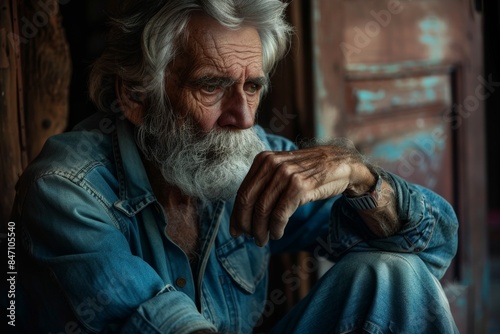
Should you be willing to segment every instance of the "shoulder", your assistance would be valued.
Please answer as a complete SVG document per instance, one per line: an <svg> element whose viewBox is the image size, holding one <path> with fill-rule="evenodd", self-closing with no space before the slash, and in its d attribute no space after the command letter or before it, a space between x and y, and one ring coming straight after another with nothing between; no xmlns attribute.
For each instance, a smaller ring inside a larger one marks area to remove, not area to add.
<svg viewBox="0 0 500 334"><path fill-rule="evenodd" d="M72 131L67 132L50 137L46 142L41 152L27 167L20 178L17 186L18 192L25 190L35 183L42 179L49 177L57 177L66 179L74 183L78 183L88 175L92 170L107 170L106 174L113 173L114 167L112 136L113 131L110 131L110 118L103 115L94 115L81 123Z"/></svg>
<svg viewBox="0 0 500 334"><path fill-rule="evenodd" d="M63 216L69 220L83 208L89 212L95 212L95 217L109 215L111 221L118 227L118 220L110 209L118 197L119 184L117 174L117 165L113 148L113 140L114 132L99 127L102 116L93 116L77 126L74 130L54 136L48 139L39 155L30 163L21 176L16 186L16 196L14 206L12 210L12 217L26 223L45 221L45 226L52 226L50 220Z"/></svg>
<svg viewBox="0 0 500 334"><path fill-rule="evenodd" d="M108 125L104 127L100 125L105 124L112 124L110 117L100 114L95 114L77 125L72 131L67 132L50 137L46 142L42 150L35 160L28 166L27 170L35 174L56 172L70 175L79 173L81 169L91 164L107 163L112 157L112 134L114 130Z"/></svg>

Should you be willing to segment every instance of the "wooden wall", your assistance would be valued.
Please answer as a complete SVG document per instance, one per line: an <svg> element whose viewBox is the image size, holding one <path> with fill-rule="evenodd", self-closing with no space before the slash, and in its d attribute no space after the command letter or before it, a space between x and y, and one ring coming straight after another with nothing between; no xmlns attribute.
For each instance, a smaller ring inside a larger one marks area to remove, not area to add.
<svg viewBox="0 0 500 334"><path fill-rule="evenodd" d="M48 137L65 130L67 121L69 85L71 78L71 65L68 46L62 26L59 11L59 1L54 0L40 1L21 1L1 0L0 35L1 39L0 60L0 125L1 129L0 150L2 172L0 182L2 186L0 218L3 223L8 221L15 191L15 184L22 171L30 161L36 157Z"/></svg>

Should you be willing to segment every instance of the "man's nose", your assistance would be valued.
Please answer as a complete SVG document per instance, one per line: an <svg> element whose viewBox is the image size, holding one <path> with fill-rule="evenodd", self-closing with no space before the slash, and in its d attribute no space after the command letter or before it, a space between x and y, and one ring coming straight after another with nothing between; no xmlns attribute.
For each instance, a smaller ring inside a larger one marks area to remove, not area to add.
<svg viewBox="0 0 500 334"><path fill-rule="evenodd" d="M234 88L227 91L223 99L221 106L221 114L218 120L218 125L221 127L234 127L240 129L246 129L251 127L254 125L255 117L255 109L249 105L246 93L240 88L232 87Z"/></svg>

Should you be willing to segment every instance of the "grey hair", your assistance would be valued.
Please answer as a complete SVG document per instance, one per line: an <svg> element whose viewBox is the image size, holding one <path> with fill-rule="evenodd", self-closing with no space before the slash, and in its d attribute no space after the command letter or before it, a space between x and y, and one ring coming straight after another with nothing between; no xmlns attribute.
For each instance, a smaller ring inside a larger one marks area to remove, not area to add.
<svg viewBox="0 0 500 334"><path fill-rule="evenodd" d="M279 0L152 0L139 1L129 0L120 2L121 11L112 18L106 49L93 65L89 80L89 92L91 100L103 111L115 111L117 103L115 88L116 80L120 79L123 86L132 97L141 98L146 111L151 107L165 116L171 108L165 90L166 71L167 67L181 51L182 43L181 38L185 37L185 29L193 13L202 11L230 29L237 29L244 25L255 27L260 35L263 55L263 70L268 76L277 63L288 51L292 29L285 19L285 11L287 4Z"/></svg>

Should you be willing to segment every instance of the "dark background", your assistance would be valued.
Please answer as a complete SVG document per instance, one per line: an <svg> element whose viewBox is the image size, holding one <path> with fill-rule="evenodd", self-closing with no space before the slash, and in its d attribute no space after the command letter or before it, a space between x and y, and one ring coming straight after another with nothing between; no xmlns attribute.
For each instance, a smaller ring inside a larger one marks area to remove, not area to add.
<svg viewBox="0 0 500 334"><path fill-rule="evenodd" d="M492 94L492 96L485 101L486 119L487 156L488 176L488 195L489 199L488 204L490 211L500 211L500 130L500 86L499 89ZM484 53L485 65L484 72L486 77L491 74L496 82L500 81L500 2L495 0L486 0L484 4ZM498 220L495 223L500 224ZM497 244L500 240L496 240Z"/></svg>

